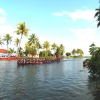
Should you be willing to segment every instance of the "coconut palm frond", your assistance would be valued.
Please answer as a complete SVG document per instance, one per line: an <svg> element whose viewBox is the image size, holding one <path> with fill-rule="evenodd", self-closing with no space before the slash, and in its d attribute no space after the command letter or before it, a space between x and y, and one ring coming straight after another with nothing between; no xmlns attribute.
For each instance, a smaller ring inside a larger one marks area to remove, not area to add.
<svg viewBox="0 0 100 100"><path fill-rule="evenodd" d="M100 22L98 22L97 27L97 29L100 25Z"/></svg>
<svg viewBox="0 0 100 100"><path fill-rule="evenodd" d="M96 12L94 16L94 18L98 16L99 12Z"/></svg>

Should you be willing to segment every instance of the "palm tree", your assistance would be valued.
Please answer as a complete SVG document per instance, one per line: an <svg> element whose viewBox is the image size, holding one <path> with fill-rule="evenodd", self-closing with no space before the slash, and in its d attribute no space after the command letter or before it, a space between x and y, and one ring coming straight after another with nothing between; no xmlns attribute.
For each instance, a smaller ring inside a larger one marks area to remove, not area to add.
<svg viewBox="0 0 100 100"><path fill-rule="evenodd" d="M11 44L12 38L10 35L11 34L5 34L4 38L3 39L5 42L6 40L7 49L8 51L8 46L10 42Z"/></svg>
<svg viewBox="0 0 100 100"><path fill-rule="evenodd" d="M43 45L43 48L46 49L45 54L46 57L48 54L48 52L47 52L50 48L50 43L47 41L45 41Z"/></svg>
<svg viewBox="0 0 100 100"><path fill-rule="evenodd" d="M72 53L74 55L74 57L77 51L74 49L73 48Z"/></svg>
<svg viewBox="0 0 100 100"><path fill-rule="evenodd" d="M61 51L60 47L57 47L55 54L56 56L60 56L61 55Z"/></svg>
<svg viewBox="0 0 100 100"><path fill-rule="evenodd" d="M84 53L81 49L78 49L76 50L78 55L82 56Z"/></svg>
<svg viewBox="0 0 100 100"><path fill-rule="evenodd" d="M37 54L36 48L35 47L30 45L30 42L27 42L25 45L25 54L28 55L26 54L31 54L33 56Z"/></svg>
<svg viewBox="0 0 100 100"><path fill-rule="evenodd" d="M0 45L2 46L4 44L2 39L0 37Z"/></svg>
<svg viewBox="0 0 100 100"><path fill-rule="evenodd" d="M17 47L17 52L19 47L20 41L20 40L21 39L17 38L16 37L15 44Z"/></svg>
<svg viewBox="0 0 100 100"><path fill-rule="evenodd" d="M37 41L38 43L38 39L36 35L37 34L33 34L29 37L29 41L27 41L31 44L29 45L36 47Z"/></svg>
<svg viewBox="0 0 100 100"><path fill-rule="evenodd" d="M26 36L27 36L29 30L26 26L25 22L21 22L23 23L19 23L17 29L16 33L19 35L21 35L19 46L20 49L20 46L23 35Z"/></svg>
<svg viewBox="0 0 100 100"><path fill-rule="evenodd" d="M63 55L65 50L65 49L62 43L60 46L61 55Z"/></svg>
<svg viewBox="0 0 100 100"><path fill-rule="evenodd" d="M99 27L100 25L100 6L97 10L96 8L96 12L94 18L97 17L97 27Z"/></svg>
<svg viewBox="0 0 100 100"><path fill-rule="evenodd" d="M57 44L53 43L52 45L52 49L55 50L57 49Z"/></svg>
<svg viewBox="0 0 100 100"><path fill-rule="evenodd" d="M10 53L14 53L14 51L15 53L14 48L13 49L11 48L9 48L8 52Z"/></svg>
<svg viewBox="0 0 100 100"><path fill-rule="evenodd" d="M90 55L93 55L98 48L99 47L95 47L97 46L93 43L88 47L90 47L89 50Z"/></svg>
<svg viewBox="0 0 100 100"><path fill-rule="evenodd" d="M36 46L37 51L38 49L38 53L39 53L39 49L42 48L42 47L39 41L37 41Z"/></svg>
<svg viewBox="0 0 100 100"><path fill-rule="evenodd" d="M49 50L50 46L50 43L47 41L45 41L43 45L43 47L47 50L45 51Z"/></svg>
<svg viewBox="0 0 100 100"><path fill-rule="evenodd" d="M53 47L50 49L54 50L54 55L57 49L57 44L53 43L51 46Z"/></svg>

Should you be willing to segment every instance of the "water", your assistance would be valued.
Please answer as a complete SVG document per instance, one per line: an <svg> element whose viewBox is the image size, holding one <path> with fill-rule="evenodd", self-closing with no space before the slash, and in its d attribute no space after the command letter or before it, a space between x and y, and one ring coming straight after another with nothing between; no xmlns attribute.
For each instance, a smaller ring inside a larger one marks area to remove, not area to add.
<svg viewBox="0 0 100 100"><path fill-rule="evenodd" d="M95 89L95 87L94 82L89 80L88 77L89 74L87 68L83 68L83 59L68 59L70 60L63 61L56 63L47 64L39 65L31 65L17 66L16 61L0 61L0 100L100 100L100 91Z"/></svg>

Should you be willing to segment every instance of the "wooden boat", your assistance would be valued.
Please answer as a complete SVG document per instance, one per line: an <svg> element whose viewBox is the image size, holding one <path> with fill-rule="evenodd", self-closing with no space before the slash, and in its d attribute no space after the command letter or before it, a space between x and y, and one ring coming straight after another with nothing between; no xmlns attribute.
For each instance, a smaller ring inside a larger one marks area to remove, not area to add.
<svg viewBox="0 0 100 100"><path fill-rule="evenodd" d="M30 64L48 64L53 62L57 62L61 60L57 59L45 59L35 58L31 59L27 58L22 58L24 59L20 59L17 61L17 65L21 65Z"/></svg>
<svg viewBox="0 0 100 100"><path fill-rule="evenodd" d="M0 57L0 60L18 60L20 58L16 57Z"/></svg>

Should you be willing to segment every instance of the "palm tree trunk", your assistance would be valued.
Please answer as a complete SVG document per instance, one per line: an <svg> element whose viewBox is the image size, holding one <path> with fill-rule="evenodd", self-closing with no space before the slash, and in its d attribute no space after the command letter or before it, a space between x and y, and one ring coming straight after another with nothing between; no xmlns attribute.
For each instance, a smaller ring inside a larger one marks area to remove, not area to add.
<svg viewBox="0 0 100 100"><path fill-rule="evenodd" d="M19 47L18 53L20 53L21 47L20 47L23 34L22 32L20 40Z"/></svg>

